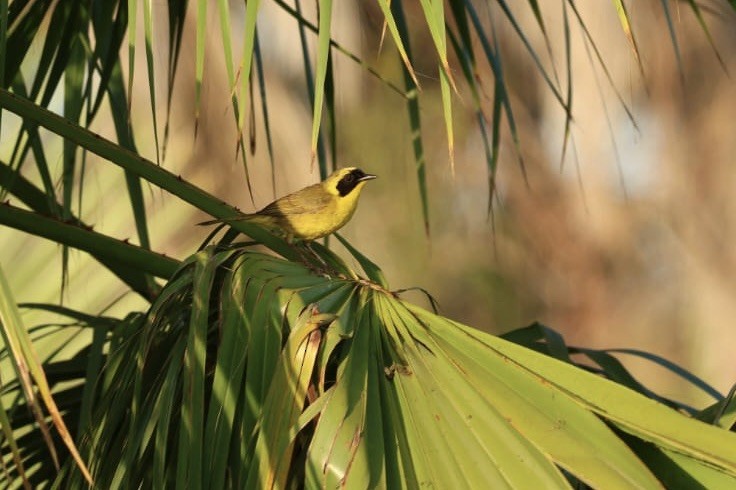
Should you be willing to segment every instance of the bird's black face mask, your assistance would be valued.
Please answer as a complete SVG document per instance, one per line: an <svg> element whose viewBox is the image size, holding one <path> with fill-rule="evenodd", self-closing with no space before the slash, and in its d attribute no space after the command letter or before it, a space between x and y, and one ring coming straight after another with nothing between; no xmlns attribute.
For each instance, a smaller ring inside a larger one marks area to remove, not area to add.
<svg viewBox="0 0 736 490"><path fill-rule="evenodd" d="M360 169L355 169L345 176L338 182L337 187L338 192L341 197L344 197L350 193L360 182L374 178L375 176L367 174Z"/></svg>

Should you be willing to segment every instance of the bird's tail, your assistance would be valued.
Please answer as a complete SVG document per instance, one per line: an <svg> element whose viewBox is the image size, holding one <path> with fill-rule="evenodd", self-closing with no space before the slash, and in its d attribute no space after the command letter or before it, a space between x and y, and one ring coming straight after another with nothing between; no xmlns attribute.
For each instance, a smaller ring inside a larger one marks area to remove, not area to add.
<svg viewBox="0 0 736 490"><path fill-rule="evenodd" d="M196 225L199 226L207 226L215 224L223 223L224 221L225 220L217 219L212 219L214 220L209 220L197 223Z"/></svg>
<svg viewBox="0 0 736 490"><path fill-rule="evenodd" d="M215 224L225 223L229 223L235 221L240 221L249 220L253 215L241 215L243 216L238 216L230 218L222 219L214 219L201 222L196 224L199 226L207 226Z"/></svg>

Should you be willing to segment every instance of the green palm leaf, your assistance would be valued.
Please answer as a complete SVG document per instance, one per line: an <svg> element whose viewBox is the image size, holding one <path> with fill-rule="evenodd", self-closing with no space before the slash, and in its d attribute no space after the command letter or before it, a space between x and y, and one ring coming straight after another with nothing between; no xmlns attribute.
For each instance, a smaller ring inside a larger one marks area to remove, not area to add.
<svg viewBox="0 0 736 490"><path fill-rule="evenodd" d="M222 250L212 245L186 261L145 316L131 318L138 330L109 354L98 404L82 446L98 485L114 487L168 485L210 488L281 488L303 480L307 486L413 487L427 484L524 488L532 485L563 489L576 479L596 488L661 486L665 464L650 469L639 457L645 447L659 452L704 481L736 481L736 460L727 449L736 442L736 435L688 417L613 382L556 359L456 323L404 301L375 283L312 272L308 267L237 246ZM68 487L82 483L70 466Z"/></svg>

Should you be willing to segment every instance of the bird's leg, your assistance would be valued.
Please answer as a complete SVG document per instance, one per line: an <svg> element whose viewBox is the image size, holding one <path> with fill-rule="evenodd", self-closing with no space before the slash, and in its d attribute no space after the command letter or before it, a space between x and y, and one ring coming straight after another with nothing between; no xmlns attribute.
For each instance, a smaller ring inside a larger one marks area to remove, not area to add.
<svg viewBox="0 0 736 490"><path fill-rule="evenodd" d="M324 260L313 247L311 241L306 241L302 243L305 250L322 265L317 267L313 260L307 264L312 271L329 279L337 277L337 278L346 279L348 278L332 265Z"/></svg>
<svg viewBox="0 0 736 490"><path fill-rule="evenodd" d="M329 269L329 266L316 251L312 248L311 243L310 241L305 241L304 244L305 248L310 251L313 256L323 265L325 269Z"/></svg>
<svg viewBox="0 0 736 490"><path fill-rule="evenodd" d="M305 242L305 246L317 260L321 263L324 268L316 271L327 278L337 278L345 280L349 280L349 277L342 272L333 264L327 263L317 252L312 246L312 242Z"/></svg>
<svg viewBox="0 0 736 490"><path fill-rule="evenodd" d="M328 271L330 266L309 246L309 242L303 241L287 240L287 244L293 248L299 256L301 262L311 270L312 272L329 277ZM315 264L315 257L323 267L320 267Z"/></svg>

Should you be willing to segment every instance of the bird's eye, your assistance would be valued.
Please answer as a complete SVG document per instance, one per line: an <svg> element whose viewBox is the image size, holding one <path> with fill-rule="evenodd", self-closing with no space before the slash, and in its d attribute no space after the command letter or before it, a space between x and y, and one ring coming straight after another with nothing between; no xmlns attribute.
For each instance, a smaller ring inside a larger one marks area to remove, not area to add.
<svg viewBox="0 0 736 490"><path fill-rule="evenodd" d="M344 177L344 181L347 183L353 182L355 176L351 173Z"/></svg>

